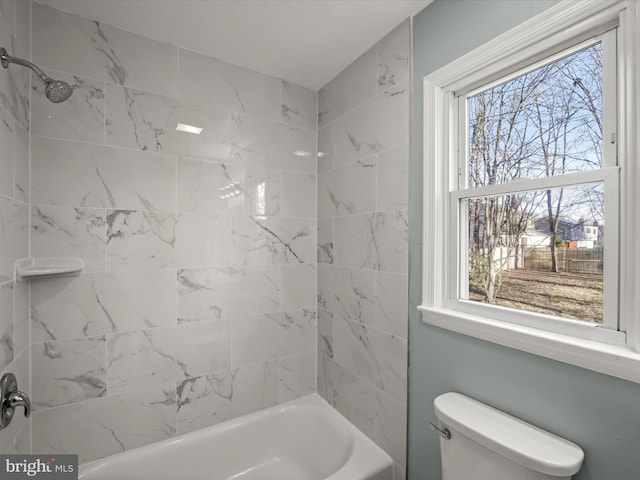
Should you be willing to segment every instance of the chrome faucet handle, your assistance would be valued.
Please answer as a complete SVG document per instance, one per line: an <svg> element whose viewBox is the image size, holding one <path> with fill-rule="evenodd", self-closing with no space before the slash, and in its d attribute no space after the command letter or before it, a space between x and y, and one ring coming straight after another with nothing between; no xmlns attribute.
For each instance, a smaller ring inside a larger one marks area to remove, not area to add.
<svg viewBox="0 0 640 480"><path fill-rule="evenodd" d="M24 407L24 413L25 417L29 418L31 411L31 403L29 397L24 393L20 391L15 391L10 393L8 397L8 401L9 407L14 409L19 406Z"/></svg>
<svg viewBox="0 0 640 480"><path fill-rule="evenodd" d="M11 373L7 373L0 377L0 430L6 428L11 422L14 416L15 408L19 406L24 407L24 411L25 417L29 417L31 412L31 404L30 400L26 394L18 390L16 377Z"/></svg>

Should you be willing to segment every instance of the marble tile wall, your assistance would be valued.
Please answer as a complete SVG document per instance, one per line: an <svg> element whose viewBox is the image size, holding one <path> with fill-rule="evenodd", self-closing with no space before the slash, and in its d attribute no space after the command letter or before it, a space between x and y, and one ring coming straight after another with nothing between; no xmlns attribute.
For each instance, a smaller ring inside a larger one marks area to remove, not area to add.
<svg viewBox="0 0 640 480"><path fill-rule="evenodd" d="M243 68L33 3L32 57L49 75L69 82L75 90L70 100L57 106L47 101L37 80L31 84L31 206L17 195L29 188L16 188L0 198L1 218L23 225L6 243L13 256L21 255L15 235L26 235L29 215L32 257L81 257L86 272L77 277L31 281L31 356L33 380L33 451L78 453L84 462L213 424L312 392L316 390L316 247L317 243L316 188L317 92ZM1 110L19 122L21 95L0 99L16 101ZM175 130L177 122L204 128L200 136ZM0 294L13 295L11 282ZM19 186L27 181L15 174Z"/></svg>
<svg viewBox="0 0 640 480"><path fill-rule="evenodd" d="M30 75L26 68L11 64L9 69L0 68L0 374L10 372L15 375L20 389L30 395L29 290L28 283L16 281L14 273L15 260L29 257L29 134L29 89ZM30 54L30 3L19 0L0 0L0 46L6 48L10 55L28 59ZM30 453L31 435L30 421L23 416L21 409L17 409L13 422L0 436L0 453Z"/></svg>
<svg viewBox="0 0 640 480"><path fill-rule="evenodd" d="M405 479L406 461L408 250L409 74L410 70L410 23L406 20L319 91L318 172L318 243L317 247L318 315L318 392L353 423L389 453L395 461L395 479Z"/></svg>

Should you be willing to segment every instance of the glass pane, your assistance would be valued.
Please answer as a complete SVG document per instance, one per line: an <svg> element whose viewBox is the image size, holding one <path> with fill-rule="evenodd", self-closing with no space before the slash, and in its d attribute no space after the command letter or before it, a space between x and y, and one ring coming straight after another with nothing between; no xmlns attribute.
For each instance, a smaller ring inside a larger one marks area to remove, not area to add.
<svg viewBox="0 0 640 480"><path fill-rule="evenodd" d="M603 262L605 232L603 204L604 191L603 182L554 189L461 200L468 214L469 247L466 262L468 269L468 299L517 309L602 324L603 296Z"/></svg>
<svg viewBox="0 0 640 480"><path fill-rule="evenodd" d="M469 188L504 183L520 178L537 178L596 169L602 167L602 44L597 44L504 83L467 98L468 118L468 147L467 168Z"/></svg>

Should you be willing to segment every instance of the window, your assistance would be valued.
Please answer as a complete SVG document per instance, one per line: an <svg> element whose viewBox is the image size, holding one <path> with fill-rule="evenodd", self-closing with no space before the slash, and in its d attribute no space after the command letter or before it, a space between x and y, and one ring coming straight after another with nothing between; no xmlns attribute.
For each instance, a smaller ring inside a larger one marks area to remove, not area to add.
<svg viewBox="0 0 640 480"><path fill-rule="evenodd" d="M640 382L638 297L640 256L634 251L640 231L634 188L640 177L638 146L639 16L638 1L596 2L564 2L425 78L424 177L423 320L432 324Z"/></svg>

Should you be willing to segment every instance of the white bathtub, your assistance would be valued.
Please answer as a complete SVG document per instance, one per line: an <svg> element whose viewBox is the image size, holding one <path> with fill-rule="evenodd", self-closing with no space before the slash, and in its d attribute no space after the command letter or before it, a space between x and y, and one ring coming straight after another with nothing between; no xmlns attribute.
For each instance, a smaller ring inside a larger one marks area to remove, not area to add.
<svg viewBox="0 0 640 480"><path fill-rule="evenodd" d="M315 393L302 398L191 433L80 465L79 479L86 480L358 480L392 480L392 460L387 454L348 422Z"/></svg>

